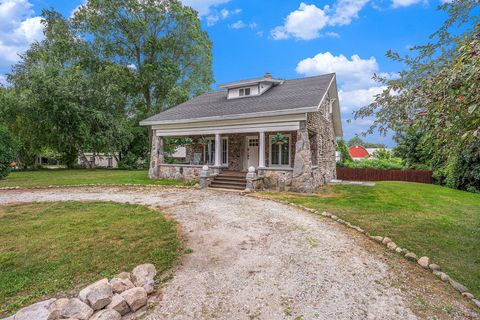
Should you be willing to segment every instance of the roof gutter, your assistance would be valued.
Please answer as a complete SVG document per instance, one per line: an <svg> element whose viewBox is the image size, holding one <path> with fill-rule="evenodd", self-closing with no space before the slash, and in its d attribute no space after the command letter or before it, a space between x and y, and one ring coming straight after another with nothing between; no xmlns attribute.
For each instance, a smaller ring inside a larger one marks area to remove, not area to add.
<svg viewBox="0 0 480 320"><path fill-rule="evenodd" d="M265 116L280 115L296 114L301 113L312 112L317 111L318 106L310 106L312 107L307 107L292 109L281 110L261 112L242 114L229 115L208 117L174 120L163 120L159 121L151 120L152 121L146 120L141 121L138 123L142 126L159 125L163 124L188 123L192 123L208 121L223 120L238 119L253 118Z"/></svg>

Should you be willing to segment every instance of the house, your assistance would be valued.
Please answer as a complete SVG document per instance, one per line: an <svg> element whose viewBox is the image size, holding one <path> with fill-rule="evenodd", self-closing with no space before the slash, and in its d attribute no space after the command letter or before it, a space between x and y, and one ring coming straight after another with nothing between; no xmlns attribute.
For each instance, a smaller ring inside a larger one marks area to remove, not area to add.
<svg viewBox="0 0 480 320"><path fill-rule="evenodd" d="M370 155L366 148L363 147L358 145L354 145L356 146L351 146L348 151L353 160L357 161L367 159L371 156Z"/></svg>
<svg viewBox="0 0 480 320"><path fill-rule="evenodd" d="M93 167L106 168L115 168L119 167L117 162L116 157L111 154L107 153L101 153L85 152L84 154L87 159ZM86 167L88 166L81 157L78 157L77 162L78 165Z"/></svg>
<svg viewBox="0 0 480 320"><path fill-rule="evenodd" d="M356 161L366 160L369 159L374 158L374 154L376 151L383 150L390 152L392 151L392 149L386 148L365 148L362 146L356 145L349 148L349 153L353 160Z"/></svg>
<svg viewBox="0 0 480 320"><path fill-rule="evenodd" d="M238 177L244 177L249 168L253 167L265 188L278 188L302 192L311 192L335 178L336 174L335 158L336 138L342 136L342 129L335 73L311 77L289 80L276 79L267 73L263 77L224 84L219 86L220 90L206 93L140 122L144 126L149 126L153 132L151 159L149 174L150 178L192 179L199 177L203 165L208 165L210 174L214 177L212 186L236 187L243 187ZM164 138L188 138L193 142L186 146L186 161L182 164L165 164L164 147Z"/></svg>

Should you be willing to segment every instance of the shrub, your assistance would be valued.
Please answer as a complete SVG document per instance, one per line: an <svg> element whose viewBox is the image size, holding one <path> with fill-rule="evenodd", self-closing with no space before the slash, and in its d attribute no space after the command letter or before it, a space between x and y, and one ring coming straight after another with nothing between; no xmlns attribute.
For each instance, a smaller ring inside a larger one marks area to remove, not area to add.
<svg viewBox="0 0 480 320"><path fill-rule="evenodd" d="M12 163L15 161L16 157L17 148L17 144L11 133L4 127L0 125L0 179L5 178L10 172L12 168Z"/></svg>
<svg viewBox="0 0 480 320"><path fill-rule="evenodd" d="M347 146L344 140L342 139L338 141L338 148L337 148L340 153L340 157L341 157L340 161L341 163L348 162L353 162L353 160L349 153Z"/></svg>
<svg viewBox="0 0 480 320"><path fill-rule="evenodd" d="M400 158L392 158L388 160L382 159L372 159L361 161L344 162L342 166L349 168L363 168L382 169L386 170L405 169Z"/></svg>

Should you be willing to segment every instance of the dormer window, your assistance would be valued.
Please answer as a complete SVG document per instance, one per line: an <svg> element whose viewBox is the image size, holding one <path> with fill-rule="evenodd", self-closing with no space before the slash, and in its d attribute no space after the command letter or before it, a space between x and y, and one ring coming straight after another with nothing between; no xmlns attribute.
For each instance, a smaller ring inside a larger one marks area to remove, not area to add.
<svg viewBox="0 0 480 320"><path fill-rule="evenodd" d="M251 89L249 88L242 88L240 89L239 90L239 96L249 96L251 91Z"/></svg>
<svg viewBox="0 0 480 320"><path fill-rule="evenodd" d="M264 77L255 79L245 80L220 85L217 87L227 89L227 99L235 99L239 98L252 97L261 95L273 87L280 85L284 82L283 80L273 79L271 75L267 73Z"/></svg>

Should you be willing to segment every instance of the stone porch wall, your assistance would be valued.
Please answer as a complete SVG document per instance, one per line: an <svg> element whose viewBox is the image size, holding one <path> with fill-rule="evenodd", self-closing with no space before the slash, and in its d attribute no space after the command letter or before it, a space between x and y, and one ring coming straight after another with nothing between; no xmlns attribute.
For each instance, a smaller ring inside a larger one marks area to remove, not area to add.
<svg viewBox="0 0 480 320"><path fill-rule="evenodd" d="M264 171L264 187L267 189L277 190L282 191L286 191L290 190L292 183L292 179L293 169L278 169L266 168Z"/></svg>
<svg viewBox="0 0 480 320"><path fill-rule="evenodd" d="M199 179L200 173L202 169L202 165L192 165L170 164L160 164L159 167L159 178L170 179L184 179L188 180Z"/></svg>

